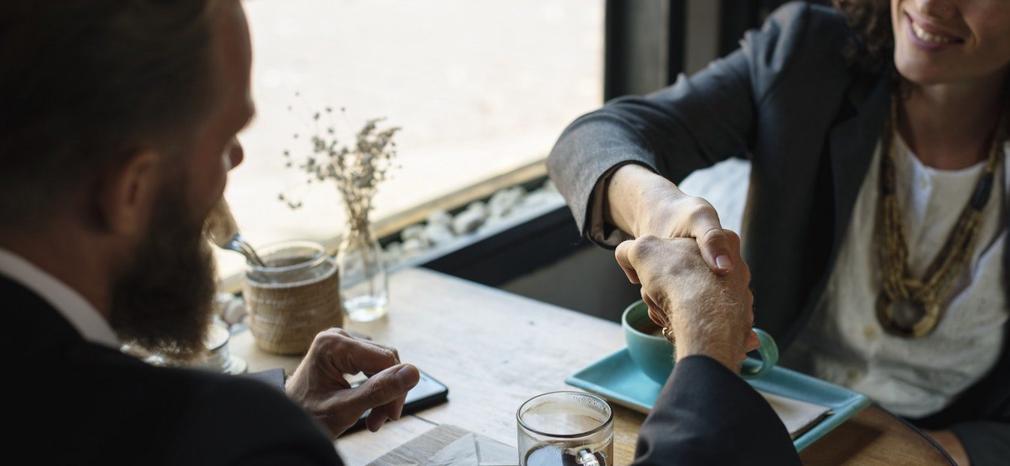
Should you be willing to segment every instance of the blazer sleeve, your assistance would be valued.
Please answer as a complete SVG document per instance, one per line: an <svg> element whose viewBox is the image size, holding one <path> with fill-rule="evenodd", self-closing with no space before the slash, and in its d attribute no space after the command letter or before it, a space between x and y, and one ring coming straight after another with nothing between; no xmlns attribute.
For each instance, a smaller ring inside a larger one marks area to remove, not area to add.
<svg viewBox="0 0 1010 466"><path fill-rule="evenodd" d="M764 399L747 383L713 359L703 356L691 356L678 361L653 410L640 429L634 465L752 465L757 464L800 465L800 460L785 426Z"/></svg>
<svg viewBox="0 0 1010 466"><path fill-rule="evenodd" d="M610 102L600 109L580 117L564 130L548 158L550 176L566 199L581 232L589 239L591 199L594 188L608 170L621 164L634 163L646 166L674 182L679 182L692 172L733 156L745 156L754 138L756 109L773 88L779 75L792 61L792 52L803 45L809 6L804 3L791 3L777 10L758 31L751 31L746 34L739 49L724 58L715 61L691 77L679 76L675 84L648 95L623 97Z"/></svg>
<svg viewBox="0 0 1010 466"><path fill-rule="evenodd" d="M958 437L964 447L973 466L989 466L1006 465L1010 455L1010 422L981 421L956 424L951 427L952 432Z"/></svg>

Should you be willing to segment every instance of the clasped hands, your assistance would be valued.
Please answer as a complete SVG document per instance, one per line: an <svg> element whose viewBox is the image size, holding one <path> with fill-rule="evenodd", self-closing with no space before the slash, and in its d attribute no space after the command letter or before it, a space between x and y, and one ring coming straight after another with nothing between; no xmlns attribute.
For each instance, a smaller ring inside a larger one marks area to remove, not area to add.
<svg viewBox="0 0 1010 466"><path fill-rule="evenodd" d="M668 181L637 165L629 165L620 168L615 174L610 190L608 220L637 239L620 243L615 252L617 261L631 282L642 285L642 298L648 307L650 318L676 342L678 360L696 354L709 356L736 372L747 353L760 345L757 337L751 330L753 323L753 297L749 288L750 272L741 255L740 239L737 234L722 227L715 209L703 199L686 195Z"/></svg>
<svg viewBox="0 0 1010 466"><path fill-rule="evenodd" d="M671 333L676 342L678 359L693 355L704 355L714 359L736 372L747 352L758 347L758 340L751 330L753 322L752 297L749 289L750 271L740 256L740 239L734 232L720 228L714 209L703 200L682 196L665 197L665 202L647 203L654 209L649 216L640 215L634 232L637 239L620 244L615 252L617 260L631 282L642 285L642 295L652 319ZM326 427L331 437L335 438L352 426L365 411L371 409L366 425L375 432L388 420L400 419L407 392L418 383L420 375L416 367L401 363L395 350L351 336L342 329L325 330L316 336L302 362L288 380L285 389L289 397ZM343 376L360 372L370 377L359 386L352 388ZM656 192L659 197L670 193Z"/></svg>

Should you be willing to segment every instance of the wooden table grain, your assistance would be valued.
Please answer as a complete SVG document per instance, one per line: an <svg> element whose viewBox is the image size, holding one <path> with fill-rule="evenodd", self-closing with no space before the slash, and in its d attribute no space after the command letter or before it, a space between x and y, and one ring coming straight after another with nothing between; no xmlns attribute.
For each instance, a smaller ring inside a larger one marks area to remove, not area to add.
<svg viewBox="0 0 1010 466"><path fill-rule="evenodd" d="M522 402L537 394L553 390L574 389L563 384L565 376L624 346L623 333L617 324L424 269L406 269L390 276L390 307L388 317L369 324L348 324L348 329L397 348L403 361L414 364L449 387L449 402L388 424L377 433L357 432L338 439L336 445L348 465L363 465L439 424L452 424L511 445L516 445L515 411ZM804 464L825 465L857 464L878 465L910 465L949 464L944 453L916 431L879 408L870 407L803 452ZM282 367L290 373L299 362L299 357L282 357L259 351L248 331L232 336L231 351L247 360L251 371ZM631 463L639 427L645 415L615 405L615 458L618 465Z"/></svg>

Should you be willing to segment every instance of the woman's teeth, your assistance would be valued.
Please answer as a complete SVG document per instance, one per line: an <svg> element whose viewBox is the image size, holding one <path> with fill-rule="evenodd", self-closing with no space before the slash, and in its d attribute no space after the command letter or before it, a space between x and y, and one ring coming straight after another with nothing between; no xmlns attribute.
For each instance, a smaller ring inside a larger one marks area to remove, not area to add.
<svg viewBox="0 0 1010 466"><path fill-rule="evenodd" d="M954 42L956 40L950 37L933 34L928 32L912 21L911 26L913 33L917 38L926 42L937 44L946 44Z"/></svg>

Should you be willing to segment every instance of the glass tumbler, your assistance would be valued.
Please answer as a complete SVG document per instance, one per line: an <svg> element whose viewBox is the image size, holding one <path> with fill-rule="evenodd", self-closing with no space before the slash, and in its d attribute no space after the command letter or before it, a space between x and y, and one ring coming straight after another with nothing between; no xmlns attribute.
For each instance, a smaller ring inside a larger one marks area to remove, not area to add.
<svg viewBox="0 0 1010 466"><path fill-rule="evenodd" d="M521 405L517 413L519 459L522 466L559 466L563 465L600 466L613 465L613 411L606 401L589 393L570 391L556 391L535 396Z"/></svg>

